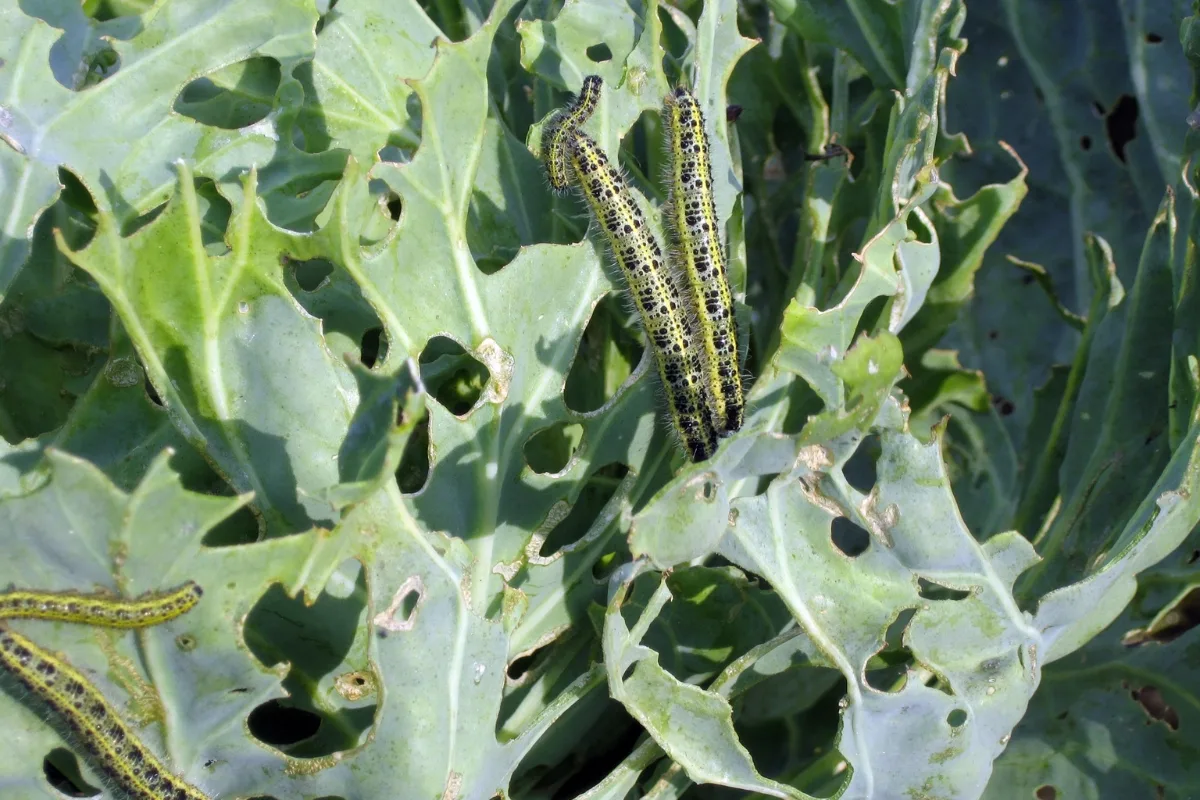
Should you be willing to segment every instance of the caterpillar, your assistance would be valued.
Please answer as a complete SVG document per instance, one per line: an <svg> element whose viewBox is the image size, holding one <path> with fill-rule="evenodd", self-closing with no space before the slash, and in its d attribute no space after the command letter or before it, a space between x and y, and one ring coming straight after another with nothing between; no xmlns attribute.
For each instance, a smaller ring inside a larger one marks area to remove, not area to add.
<svg viewBox="0 0 1200 800"><path fill-rule="evenodd" d="M673 237L672 255L681 277L686 283L696 310L696 335L705 354L704 367L708 391L712 399L711 424L719 435L728 435L740 429L744 418L744 396L741 380L732 293L728 282L725 252L721 241L713 194L710 150L703 112L697 99L685 87L679 87L665 98L663 112L668 132L670 159L668 217Z"/></svg>
<svg viewBox="0 0 1200 800"><path fill-rule="evenodd" d="M202 595L202 589L195 582L190 581L166 593L147 593L133 600L100 594L59 593L24 590L13 590L0 594L0 619L24 618L50 620L124 629L147 627L162 623L181 615L195 606Z"/></svg>
<svg viewBox="0 0 1200 800"><path fill-rule="evenodd" d="M0 621L0 667L59 717L70 737L90 758L101 774L116 788L133 800L210 800L209 796L174 775L137 737L99 691L84 675L62 658L42 648ZM107 596L15 590L0 595L0 620L18 618L54 620L128 629L159 624L187 612L198 602L203 590L192 581L167 593L149 594L130 600Z"/></svg>
<svg viewBox="0 0 1200 800"><path fill-rule="evenodd" d="M574 101L556 113L546 127L543 144L547 175L552 190L560 194L566 193L571 187L567 148L574 133L592 116L597 106L603 79L596 75L585 76L579 93Z"/></svg>
<svg viewBox="0 0 1200 800"><path fill-rule="evenodd" d="M673 424L693 462L706 460L715 452L716 436L707 409L706 394L703 382L703 354L694 341L679 288L672 279L661 248L620 172L612 166L595 141L581 131L575 130L567 142L569 160L578 185L591 211L607 238L642 320L664 389Z"/></svg>

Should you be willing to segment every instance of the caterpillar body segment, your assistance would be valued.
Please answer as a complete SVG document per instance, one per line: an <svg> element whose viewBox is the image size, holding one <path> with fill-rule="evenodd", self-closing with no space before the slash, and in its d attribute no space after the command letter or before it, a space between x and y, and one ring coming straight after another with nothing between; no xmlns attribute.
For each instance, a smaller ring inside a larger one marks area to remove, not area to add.
<svg viewBox="0 0 1200 800"><path fill-rule="evenodd" d="M687 309L660 247L622 175L609 161L596 142L577 129L568 142L569 161L579 188L610 245L640 316L659 371L673 425L693 461L707 460L715 452L716 436L708 411L708 399L703 377L703 352L694 340L687 318Z"/></svg>
<svg viewBox="0 0 1200 800"><path fill-rule="evenodd" d="M151 592L134 599L126 599L114 595L12 590L0 594L0 619L28 618L50 620L124 629L148 627L166 622L191 610L199 601L203 593L201 587L191 580L168 592Z"/></svg>
<svg viewBox="0 0 1200 800"><path fill-rule="evenodd" d="M673 258L696 309L695 329L697 341L704 353L705 380L712 399L712 425L719 435L728 435L740 429L743 423L745 403L740 371L732 292L728 281L726 256L720 235L720 225L714 203L710 148L703 112L697 99L684 87L680 87L666 97L663 112L669 139L670 160L668 218L674 239Z"/></svg>
<svg viewBox="0 0 1200 800"><path fill-rule="evenodd" d="M574 134L594 113L601 93L602 79L595 74L585 77L581 88L574 101L556 113L545 129L543 149L548 180L552 189L559 194L566 194L571 188L571 169L569 163L568 149L569 143Z"/></svg>

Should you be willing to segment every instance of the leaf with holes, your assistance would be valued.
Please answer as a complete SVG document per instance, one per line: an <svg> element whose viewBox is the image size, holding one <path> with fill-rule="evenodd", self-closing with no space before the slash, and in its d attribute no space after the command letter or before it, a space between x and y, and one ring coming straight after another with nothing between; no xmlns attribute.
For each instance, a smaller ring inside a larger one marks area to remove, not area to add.
<svg viewBox="0 0 1200 800"><path fill-rule="evenodd" d="M1187 793L1196 544L1171 557L1199 517L1194 176L1178 180L1188 107L1184 53L1160 34L1182 8L1107 0L1055 17L1023 0L702 2L279 0L258 4L185 0L23 0L0 8L0 186L5 219L0 268L0 509L17 583L140 591L192 577L206 588L198 609L162 627L127 635L18 619L12 626L76 662L148 747L210 796L277 798L714 797L731 789L780 797L978 797L1004 789L1038 797ZM703 463L690 463L671 439L644 334L579 198L550 194L540 161L543 125L591 73L605 84L587 130L626 174L653 230L669 252L661 106L672 86L688 85L704 106L747 387L747 423ZM0 768L0 786L37 799L99 788L95 766L18 692L4 692L0 722L17 732L18 757Z"/></svg>
<svg viewBox="0 0 1200 800"><path fill-rule="evenodd" d="M36 215L53 200L59 189L58 169L74 173L94 195L103 196L123 226L164 202L176 178L170 162L181 157L200 162L199 173L221 174L230 164L269 163L274 148L269 130L229 134L186 117L187 96L179 93L186 84L231 63L259 57L287 64L311 51L315 14L302 3L289 0L249 6L235 2L177 2L141 17L124 17L97 24L77 6L68 10L47 2L8 4L0 12L0 46L5 62L0 72L1 120L7 146L0 149L0 196L6 219L0 251L0 296L6 290L27 255L29 230ZM185 102L182 111L173 107L178 98Z"/></svg>
<svg viewBox="0 0 1200 800"><path fill-rule="evenodd" d="M228 792L228 773L211 767L232 757L244 764L250 743L241 723L256 706L282 696L280 674L255 662L231 633L229 620L243 618L273 581L296 590L320 537L306 534L250 547L208 548L201 540L246 499L205 496L184 491L162 455L151 464L141 482L128 494L116 489L93 465L51 450L46 471L27 474L31 487L0 499L5 551L10 553L0 583L33 589L119 592L127 596L172 588L190 578L205 591L199 605L185 616L136 634L32 621L12 624L43 647L58 651L89 678L176 774L209 792ZM71 791L74 774L79 790L103 785L90 764L80 765L49 718L6 696L1 713L14 737L0 773L0 786L20 797L60 797L52 786Z"/></svg>

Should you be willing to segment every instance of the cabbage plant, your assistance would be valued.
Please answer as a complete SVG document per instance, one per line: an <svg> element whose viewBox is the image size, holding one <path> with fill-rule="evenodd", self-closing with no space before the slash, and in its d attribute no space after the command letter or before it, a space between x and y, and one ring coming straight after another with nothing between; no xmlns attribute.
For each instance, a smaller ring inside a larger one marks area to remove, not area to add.
<svg viewBox="0 0 1200 800"><path fill-rule="evenodd" d="M137 595L197 581L205 596L191 613L136 634L39 620L6 623L76 666L170 769L210 797L338 800L729 797L927 799L1188 797L1200 791L1200 415L1200 269L1197 265L1200 18L1183 0L996 0L0 0L0 586ZM660 236L666 215L664 95L687 84L709 112L715 199L729 257L748 399L746 424L708 460L692 464L671 434L653 363L621 277L579 198L550 193L542 166L544 126L593 73L605 92L586 129L621 167ZM0 797L121 797L62 724L7 676L0 677Z"/></svg>

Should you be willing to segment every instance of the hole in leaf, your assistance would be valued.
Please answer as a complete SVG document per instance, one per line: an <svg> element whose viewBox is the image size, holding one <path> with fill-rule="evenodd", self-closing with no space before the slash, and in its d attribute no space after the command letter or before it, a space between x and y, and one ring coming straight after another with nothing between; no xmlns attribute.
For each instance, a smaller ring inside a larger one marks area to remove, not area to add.
<svg viewBox="0 0 1200 800"><path fill-rule="evenodd" d="M392 633L409 631L416 625L418 613L424 596L425 587L419 575L414 575L406 579L395 592L387 608L375 616L373 620L379 638L385 638Z"/></svg>
<svg viewBox="0 0 1200 800"><path fill-rule="evenodd" d="M394 221L399 221L402 213L403 205L401 196L393 191L388 194L382 201L389 217Z"/></svg>
<svg viewBox="0 0 1200 800"><path fill-rule="evenodd" d="M232 206L220 193L212 180L207 178L195 178L194 184L198 209L200 216L201 239L206 251L211 255L220 255L229 251L229 246L224 242L229 221L232 214Z"/></svg>
<svg viewBox="0 0 1200 800"><path fill-rule="evenodd" d="M877 481L877 463L882 453L881 438L876 434L870 434L863 439L842 469L843 476L852 487L865 494L869 493Z"/></svg>
<svg viewBox="0 0 1200 800"><path fill-rule="evenodd" d="M186 85L177 97L173 107L175 112L209 126L231 130L239 129L263 120L273 108L275 94L281 81L281 69L279 61L269 57L257 56L222 68L204 77L198 78Z"/></svg>
<svg viewBox="0 0 1200 800"><path fill-rule="evenodd" d="M904 634L916 611L913 607L901 610L889 625L884 637L884 646L869 659L863 676L867 684L878 691L892 693L901 691L906 686L909 669L916 663L911 651L904 643Z"/></svg>
<svg viewBox="0 0 1200 800"><path fill-rule="evenodd" d="M947 723L953 728L958 728L965 724L968 718L968 715L966 711L962 709L954 709L947 715Z"/></svg>
<svg viewBox="0 0 1200 800"><path fill-rule="evenodd" d="M72 230L67 230L63 222L55 222L56 226L63 229L63 233L72 249L80 249L90 242L95 232L98 219L98 211L92 194L79 178L70 170L60 167L58 171L59 182L62 187L59 199L68 208L78 213L71 216Z"/></svg>
<svg viewBox="0 0 1200 800"><path fill-rule="evenodd" d="M399 616L407 622L414 622L413 615L421 598L421 593L415 589L408 592L402 600L399 611Z"/></svg>
<svg viewBox="0 0 1200 800"><path fill-rule="evenodd" d="M361 363L369 369L374 367L380 361L381 350L385 349L382 327L373 327L364 332L361 339L359 355Z"/></svg>
<svg viewBox="0 0 1200 800"><path fill-rule="evenodd" d="M526 442L523 450L526 462L536 474L556 474L566 468L582 440L583 428L581 424L560 422L549 427L541 429L530 437Z"/></svg>
<svg viewBox="0 0 1200 800"><path fill-rule="evenodd" d="M910 232L916 237L916 241L925 244L933 244L934 238L933 232L918 215L910 215L907 226Z"/></svg>
<svg viewBox="0 0 1200 800"><path fill-rule="evenodd" d="M510 686L517 686L522 684L530 678L537 675L544 666L551 660L563 640L560 636L542 645L518 655L508 666L506 672L507 679Z"/></svg>
<svg viewBox="0 0 1200 800"><path fill-rule="evenodd" d="M592 574L595 581L602 584L607 582L613 573L619 567L624 563L620 553L616 551L612 551L604 554L593 564Z"/></svg>
<svg viewBox="0 0 1200 800"><path fill-rule="evenodd" d="M1005 417L1011 415L1015 410L1015 404L1010 400L998 395L992 395L991 400L992 405L1000 416Z"/></svg>
<svg viewBox="0 0 1200 800"><path fill-rule="evenodd" d="M307 261L291 262L297 283L306 293L315 291L333 274L334 268L332 263L324 259L313 259Z"/></svg>
<svg viewBox="0 0 1200 800"><path fill-rule="evenodd" d="M519 682L530 670L539 651L535 651L521 656L510 663L506 673L509 680L513 682Z"/></svg>
<svg viewBox="0 0 1200 800"><path fill-rule="evenodd" d="M395 475L399 490L405 494L416 494L426 485L430 470L429 452L430 436L430 419L427 413L416 425L405 444Z"/></svg>
<svg viewBox="0 0 1200 800"><path fill-rule="evenodd" d="M833 518L831 526L831 541L835 548L843 554L852 558L856 557L866 551L870 544L870 534L860 526L845 517L840 516Z"/></svg>
<svg viewBox="0 0 1200 800"><path fill-rule="evenodd" d="M1079 141L1081 149L1085 151L1090 150L1092 143L1091 138L1086 135L1081 136Z"/></svg>
<svg viewBox="0 0 1200 800"><path fill-rule="evenodd" d="M1147 722L1148 724L1153 720L1162 721L1173 731L1179 729L1180 719L1177 711L1165 701L1161 690L1151 684L1131 691L1131 698L1139 704L1150 718Z"/></svg>
<svg viewBox="0 0 1200 800"><path fill-rule="evenodd" d="M444 407L456 416L463 416L475 407L490 376L486 367L458 343L444 336L437 336L430 339L419 358L421 376L428 392Z"/></svg>
<svg viewBox="0 0 1200 800"><path fill-rule="evenodd" d="M68 47L65 37L51 46L50 61L51 71L60 84L74 91L81 91L96 86L114 75L119 71L121 63L119 54L108 41L99 40L72 65L72 59L67 53Z"/></svg>
<svg viewBox="0 0 1200 800"><path fill-rule="evenodd" d="M510 786L515 788L505 796L514 797L573 798L583 794L615 770L634 751L644 731L616 701L606 698L584 712L577 712L573 709L552 723L545 735L545 741L567 742L579 740L578 732L580 724L588 724L590 733L579 744L545 750L539 747L529 751L515 771ZM642 792L634 792L634 796L642 796Z"/></svg>
<svg viewBox="0 0 1200 800"><path fill-rule="evenodd" d="M375 203L374 213L370 214L359 232L359 245L371 252L374 248L384 242L395 229L403 211L403 199L385 180L374 178L368 181L369 192L374 197ZM470 225L468 225L468 239L471 234Z"/></svg>
<svg viewBox="0 0 1200 800"><path fill-rule="evenodd" d="M629 471L629 467L623 463L615 462L604 465L591 473L567 515L550 531L540 549L540 555L548 559L564 547L576 542L588 533L589 529Z"/></svg>
<svg viewBox="0 0 1200 800"><path fill-rule="evenodd" d="M249 506L243 506L209 530L202 539L202 546L213 548L235 546L253 543L258 541L260 533L258 520Z"/></svg>
<svg viewBox="0 0 1200 800"><path fill-rule="evenodd" d="M360 288L346 270L336 269L333 263L322 258L296 262L284 254L281 258L284 282L294 298L309 314L321 320L325 343L336 359L363 358L363 336L372 329L382 329L382 323L374 310L362 295ZM381 343L382 353L376 353L375 363L382 361L387 346L384 339Z"/></svg>
<svg viewBox="0 0 1200 800"><path fill-rule="evenodd" d="M870 335L874 331L886 326L883 319L886 310L891 300L889 296L880 296L869 301L862 313L852 341L857 342L860 336L866 334ZM840 357L845 353L839 353ZM861 160L865 162L866 158Z"/></svg>
<svg viewBox="0 0 1200 800"><path fill-rule="evenodd" d="M319 705L314 697L320 677L346 670L346 661L366 607L367 593L365 573L358 561L350 560L339 565L313 606L306 605L303 595L291 599L280 584L272 584L251 609L245 620L243 639L253 656L267 668L287 661L291 667L282 685L289 695L285 703L275 699L256 708L247 721L251 732L258 739L298 758L321 757L356 746L362 734L373 725L375 705L330 710L323 700Z"/></svg>
<svg viewBox="0 0 1200 800"><path fill-rule="evenodd" d="M1136 137L1136 127L1138 115L1138 101L1130 95L1122 95L1107 116L1105 121L1108 138L1115 154L1121 162L1126 162L1125 147Z"/></svg>
<svg viewBox="0 0 1200 800"><path fill-rule="evenodd" d="M613 56L612 52L606 43L601 42L587 48L585 52L588 58L595 63L602 63L610 61Z"/></svg>
<svg viewBox="0 0 1200 800"><path fill-rule="evenodd" d="M411 161L413 152L408 149L395 144L388 144L378 150L376 155L380 162L387 163L405 164ZM385 182L384 186L388 186Z"/></svg>
<svg viewBox="0 0 1200 800"><path fill-rule="evenodd" d="M1058 794L1056 788L1050 785L1042 785L1036 789L1034 795L1037 800L1056 800Z"/></svg>
<svg viewBox="0 0 1200 800"><path fill-rule="evenodd" d="M577 413L587 413L599 409L612 398L642 358L644 347L619 294L614 293L607 296L597 304L585 330L567 376L564 392L564 400L567 407Z"/></svg>
<svg viewBox="0 0 1200 800"><path fill-rule="evenodd" d="M1157 34L1152 32L1148 32L1145 36L1145 41L1150 44L1159 44L1163 42L1163 37Z"/></svg>
<svg viewBox="0 0 1200 800"><path fill-rule="evenodd" d="M973 593L969 590L962 590L950 588L923 578L918 578L918 592L921 597L930 600L964 600Z"/></svg>
<svg viewBox="0 0 1200 800"><path fill-rule="evenodd" d="M247 722L250 733L259 740L272 746L283 747L297 744L315 736L321 726L321 718L316 714L306 710L285 705L277 699L258 706L250 713Z"/></svg>
<svg viewBox="0 0 1200 800"><path fill-rule="evenodd" d="M92 797L100 795L101 789L91 786L83 777L77 757L71 751L60 747L50 751L43 760L43 773L50 784L56 791L70 797Z"/></svg>

